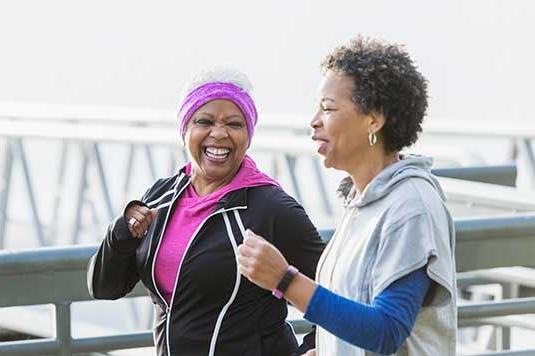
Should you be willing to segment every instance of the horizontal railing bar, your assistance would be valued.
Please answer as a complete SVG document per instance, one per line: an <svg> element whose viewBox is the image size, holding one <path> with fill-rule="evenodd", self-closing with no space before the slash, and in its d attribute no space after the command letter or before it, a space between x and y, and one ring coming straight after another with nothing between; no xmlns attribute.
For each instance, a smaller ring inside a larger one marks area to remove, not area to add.
<svg viewBox="0 0 535 356"><path fill-rule="evenodd" d="M486 353L478 354L469 354L466 356L531 356L535 355L535 349L530 349L528 350L524 350L506 351L502 351Z"/></svg>
<svg viewBox="0 0 535 356"><path fill-rule="evenodd" d="M33 120L47 124L50 122L87 122L103 124L118 123L129 125L142 125L146 126L153 125L177 126L177 112L173 110L166 110L145 108L105 107L106 108L98 107L78 106L26 103L12 103L0 102L0 119L19 120ZM270 128L299 129L308 129L309 118L303 115L295 114L285 114L267 113L262 115L262 119L258 123L259 126L265 126Z"/></svg>
<svg viewBox="0 0 535 356"><path fill-rule="evenodd" d="M511 284L517 284L520 286L535 289L535 275L533 269L525 269L523 268L519 270L519 267L515 267L511 268L486 270L472 271L459 273L457 277L457 286L465 286L487 284L500 284L504 285Z"/></svg>
<svg viewBox="0 0 535 356"><path fill-rule="evenodd" d="M482 303L463 305L458 306L458 318L461 319L491 317L494 317L521 314L526 314L535 313L535 297L523 298L511 299Z"/></svg>
<svg viewBox="0 0 535 356"><path fill-rule="evenodd" d="M176 111L146 108L100 107L69 105L58 105L28 102L24 103L0 102L0 118L7 118L17 120L35 119L42 121L72 121L121 122L169 124L176 124ZM430 117L425 120L423 132L427 134L442 135L489 137L498 137L535 138L535 125L529 121L516 123L513 126L498 120L490 120L486 125L482 125L477 120L473 121L440 117ZM308 127L310 116L296 114L284 115L265 113L259 123L278 125L286 127Z"/></svg>
<svg viewBox="0 0 535 356"><path fill-rule="evenodd" d="M13 356L30 355L57 354L60 349L60 344L58 340L54 339L41 339L37 340L25 340L4 342L0 342L0 355Z"/></svg>
<svg viewBox="0 0 535 356"><path fill-rule="evenodd" d="M153 339L153 334L150 330L140 332L126 333L115 335L94 337L78 338L70 340L70 350L73 352L89 352L108 351L122 349L128 349L154 346ZM46 339L48 340L36 340L5 342L0 343L0 354L13 355L32 355L36 352L45 353L54 353L59 351L59 342L55 340ZM296 334L303 334L311 331L312 323L303 319L289 320ZM495 303L486 303L477 305L463 306L459 307L459 315L462 319L461 310L466 307L477 307L486 306L486 304L497 304ZM481 354L484 355L513 355L508 352L504 353L499 353ZM486 319L474 319L473 322L484 324ZM489 317L488 322L499 322L499 318L492 319ZM470 327L470 320L463 320L464 324ZM531 301L533 305L535 301ZM523 353L518 354L523 356Z"/></svg>
<svg viewBox="0 0 535 356"><path fill-rule="evenodd" d="M97 246L46 247L37 249L13 251L5 250L0 251L0 275L5 275L35 272L79 269L86 267L88 259L96 252ZM517 236L535 236L535 215L523 215L517 216L470 219L455 219L456 240L469 240L483 238L504 237L511 238ZM323 238L327 240L332 236L333 229L321 229L320 232Z"/></svg>
<svg viewBox="0 0 535 356"><path fill-rule="evenodd" d="M471 273L469 272L465 272L457 274L457 287L461 288L464 287L476 285L480 285L493 284L500 283L487 278L485 278L480 276L470 275L463 275L466 273Z"/></svg>
<svg viewBox="0 0 535 356"><path fill-rule="evenodd" d="M524 316L502 316L500 317L479 318L463 319L458 321L458 327L470 327L487 325L491 325L503 327L518 327L524 329L535 331L535 320L531 320Z"/></svg>
<svg viewBox="0 0 535 356"><path fill-rule="evenodd" d="M37 249L25 250L0 250L0 275L22 274L43 271L55 271L79 269L86 268L89 258L98 250L96 245L90 246L78 246L56 247L42 247Z"/></svg>
<svg viewBox="0 0 535 356"><path fill-rule="evenodd" d="M71 340L71 350L74 352L89 352L108 351L122 349L127 349L154 346L153 335L152 331L143 331L139 332L125 333L116 335L95 337L77 338Z"/></svg>
<svg viewBox="0 0 535 356"><path fill-rule="evenodd" d="M518 236L533 236L535 239L535 215L529 214L524 215L520 215L504 217L457 219L455 220L456 234L456 240L467 240L477 238L484 238L501 237L506 236L510 238Z"/></svg>
<svg viewBox="0 0 535 356"><path fill-rule="evenodd" d="M449 202L461 203L463 202L469 206L473 206L476 211L478 206L492 208L505 209L512 213L529 212L535 211L535 193L528 191L520 191L516 188L499 185L445 177L439 177L439 181L446 195Z"/></svg>
<svg viewBox="0 0 535 356"><path fill-rule="evenodd" d="M57 140L68 140L72 142L89 142L127 144L152 144L160 146L182 147L182 143L177 130L171 130L165 127L156 127L108 125L104 131L101 125L91 124L80 124L54 123L34 125L30 125L16 121L0 120L0 136L7 137L30 139ZM256 152L267 152L273 154L294 154L315 156L315 147L310 137L303 135L277 134L277 145L273 145L273 135L259 135L252 141L251 149Z"/></svg>
<svg viewBox="0 0 535 356"><path fill-rule="evenodd" d="M495 165L491 166L475 166L467 167L441 168L433 169L432 172L437 176L454 178L472 181L510 186L515 186L517 174L517 169L516 165Z"/></svg>
<svg viewBox="0 0 535 356"><path fill-rule="evenodd" d="M464 120L460 121L451 119L443 120L439 118L435 118L431 120L426 120L423 125L423 132L428 135L437 135L461 137L497 138L511 138L528 139L535 138L535 126L532 122L522 125L506 125L502 122L492 120L483 125L477 121Z"/></svg>
<svg viewBox="0 0 535 356"><path fill-rule="evenodd" d="M153 334L152 331L143 331L139 332L125 333L108 336L88 337L71 339L69 348L73 352L95 352L137 348L154 346ZM5 342L0 342L0 355L31 355L37 352L42 353L55 353L59 351L60 347L58 340L36 340ZM296 334L303 334L309 332L312 327L311 323L303 319L289 320Z"/></svg>

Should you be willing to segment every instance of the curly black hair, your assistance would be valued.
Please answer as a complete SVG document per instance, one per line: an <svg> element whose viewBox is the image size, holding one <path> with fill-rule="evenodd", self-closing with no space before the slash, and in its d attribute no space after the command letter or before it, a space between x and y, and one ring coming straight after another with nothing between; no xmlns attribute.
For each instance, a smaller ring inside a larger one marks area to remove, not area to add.
<svg viewBox="0 0 535 356"><path fill-rule="evenodd" d="M421 125L427 108L427 81L417 69L414 63L402 46L388 43L378 40L359 36L349 41L348 45L339 47L325 57L321 64L323 72L331 70L354 78L355 88L352 94L352 99L358 110L364 114L382 114L385 119L385 124L379 133L381 135L385 150L390 153L398 151L413 144L418 139L418 134L422 129Z"/></svg>

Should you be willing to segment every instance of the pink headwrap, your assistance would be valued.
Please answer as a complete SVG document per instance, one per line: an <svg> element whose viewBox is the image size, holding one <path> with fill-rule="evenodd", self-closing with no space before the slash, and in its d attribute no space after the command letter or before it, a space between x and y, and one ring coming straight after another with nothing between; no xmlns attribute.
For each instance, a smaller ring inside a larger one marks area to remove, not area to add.
<svg viewBox="0 0 535 356"><path fill-rule="evenodd" d="M229 100L236 104L241 111L245 119L248 134L249 146L254 132L254 128L257 122L257 113L255 105L249 94L236 85L231 83L221 82L210 82L202 85L189 92L182 103L178 113L178 118L180 122L180 132L183 139L184 139L188 123L196 110L208 102L220 99Z"/></svg>

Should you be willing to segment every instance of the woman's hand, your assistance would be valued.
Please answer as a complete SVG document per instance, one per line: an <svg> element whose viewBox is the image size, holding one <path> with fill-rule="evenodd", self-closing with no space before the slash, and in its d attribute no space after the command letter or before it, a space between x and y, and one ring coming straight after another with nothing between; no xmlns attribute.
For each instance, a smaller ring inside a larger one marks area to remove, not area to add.
<svg viewBox="0 0 535 356"><path fill-rule="evenodd" d="M300 356L316 356L316 352L315 349L310 349L312 350L309 350L304 354Z"/></svg>
<svg viewBox="0 0 535 356"><path fill-rule="evenodd" d="M279 282L286 272L288 268L288 263L284 257L275 247L260 236L247 229L246 231L244 241L238 248L239 253L238 258L240 272L252 282L265 289L270 290L275 289Z"/></svg>
<svg viewBox="0 0 535 356"><path fill-rule="evenodd" d="M238 259L240 272L252 282L261 287L268 290L274 290L288 269L289 264L281 253L275 247L260 236L247 229L246 231L244 241L238 248ZM316 283L299 272L294 278L288 287L284 295L285 299L292 303L298 310L304 313L317 287Z"/></svg>
<svg viewBox="0 0 535 356"><path fill-rule="evenodd" d="M150 225L157 215L157 209L150 209L144 206L134 204L127 208L125 213L125 217L129 230L133 237L140 238L144 236Z"/></svg>

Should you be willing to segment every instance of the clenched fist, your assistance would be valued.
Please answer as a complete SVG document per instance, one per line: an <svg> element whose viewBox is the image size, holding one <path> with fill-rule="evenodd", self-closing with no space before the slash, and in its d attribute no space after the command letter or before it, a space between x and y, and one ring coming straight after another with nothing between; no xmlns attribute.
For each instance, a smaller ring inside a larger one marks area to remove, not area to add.
<svg viewBox="0 0 535 356"><path fill-rule="evenodd" d="M247 229L245 235L243 243L238 248L238 255L239 269L242 274L252 282L261 287L268 290L273 290L286 272L288 268L288 262L277 248L260 236Z"/></svg>
<svg viewBox="0 0 535 356"><path fill-rule="evenodd" d="M144 236L153 220L156 218L158 212L157 209L150 209L144 206L134 204L127 208L125 213L125 217L129 230L133 237L140 238Z"/></svg>

